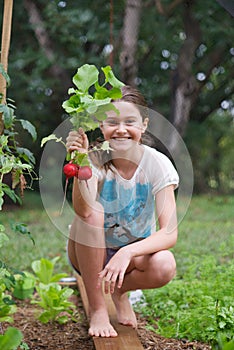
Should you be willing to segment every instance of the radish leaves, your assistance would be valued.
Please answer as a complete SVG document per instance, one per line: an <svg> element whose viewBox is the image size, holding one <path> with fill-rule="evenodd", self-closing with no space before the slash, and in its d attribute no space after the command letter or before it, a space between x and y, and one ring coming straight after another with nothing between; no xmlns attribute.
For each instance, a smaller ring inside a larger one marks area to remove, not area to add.
<svg viewBox="0 0 234 350"><path fill-rule="evenodd" d="M116 78L110 66L102 67L101 69L104 74L104 83L101 85L99 84L100 76L98 69L93 65L85 64L78 69L72 80L77 89L71 87L68 91L68 94L71 95L69 99L63 102L62 106L71 117L71 121L75 129L82 127L84 131L87 131L95 129L99 126L98 122L104 120L106 117L106 112L112 110L119 114L118 111L111 102L111 100L121 98L122 95L121 88L124 84ZM94 92L91 94L90 89ZM107 88L107 86L112 88Z"/></svg>

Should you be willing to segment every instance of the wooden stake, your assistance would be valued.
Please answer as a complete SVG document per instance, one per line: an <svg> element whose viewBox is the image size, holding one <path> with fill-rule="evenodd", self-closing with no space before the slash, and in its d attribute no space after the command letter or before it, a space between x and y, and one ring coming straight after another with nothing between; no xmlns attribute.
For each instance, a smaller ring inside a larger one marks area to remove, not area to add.
<svg viewBox="0 0 234 350"><path fill-rule="evenodd" d="M5 71L6 72L7 72L8 64L8 57L10 44L11 30L12 18L13 4L13 0L4 0L4 5L3 20L2 31L1 52L1 64L2 64ZM2 98L1 103L5 103L6 99L6 89L7 87L5 78L0 73L0 92L2 96ZM4 129L3 120L2 121L2 116L0 114L0 135L1 135Z"/></svg>

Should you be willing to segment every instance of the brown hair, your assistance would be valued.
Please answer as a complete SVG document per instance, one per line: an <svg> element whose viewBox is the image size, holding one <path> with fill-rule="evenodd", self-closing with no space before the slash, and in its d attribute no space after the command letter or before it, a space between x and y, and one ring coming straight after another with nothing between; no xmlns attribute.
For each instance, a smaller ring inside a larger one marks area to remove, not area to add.
<svg viewBox="0 0 234 350"><path fill-rule="evenodd" d="M114 100L115 102L118 101L123 101L132 103L137 105L144 106L146 107L147 105L146 101L143 95L136 89L128 85L125 85L121 88L122 96L120 99Z"/></svg>

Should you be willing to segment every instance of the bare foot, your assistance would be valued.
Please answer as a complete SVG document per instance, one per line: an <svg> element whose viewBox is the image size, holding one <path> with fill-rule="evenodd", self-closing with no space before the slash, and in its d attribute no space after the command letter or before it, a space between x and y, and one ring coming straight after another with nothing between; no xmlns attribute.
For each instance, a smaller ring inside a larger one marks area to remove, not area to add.
<svg viewBox="0 0 234 350"><path fill-rule="evenodd" d="M116 308L117 316L119 323L127 326L132 326L133 328L137 328L137 321L135 313L133 310L128 298L128 294L127 293L121 294L119 290L116 288L114 293L112 294L112 298Z"/></svg>
<svg viewBox="0 0 234 350"><path fill-rule="evenodd" d="M94 311L95 312L90 311L90 322L89 335L93 336L102 337L116 337L118 334L110 323L109 318L107 311L108 310L102 309L101 309Z"/></svg>

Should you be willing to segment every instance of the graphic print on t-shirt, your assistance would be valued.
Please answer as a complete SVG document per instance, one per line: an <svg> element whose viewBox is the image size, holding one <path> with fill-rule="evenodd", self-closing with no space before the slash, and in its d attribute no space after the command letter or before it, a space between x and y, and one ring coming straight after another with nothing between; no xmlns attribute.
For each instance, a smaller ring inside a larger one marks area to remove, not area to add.
<svg viewBox="0 0 234 350"><path fill-rule="evenodd" d="M105 215L105 227L106 242L108 247L117 247L125 245L134 241L140 238L145 238L151 234L152 219L154 215L154 199L152 195L152 187L149 182L144 184L136 183L134 187L128 186L125 183L117 182L115 178L104 182L100 196L100 201L104 207Z"/></svg>

